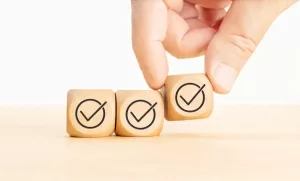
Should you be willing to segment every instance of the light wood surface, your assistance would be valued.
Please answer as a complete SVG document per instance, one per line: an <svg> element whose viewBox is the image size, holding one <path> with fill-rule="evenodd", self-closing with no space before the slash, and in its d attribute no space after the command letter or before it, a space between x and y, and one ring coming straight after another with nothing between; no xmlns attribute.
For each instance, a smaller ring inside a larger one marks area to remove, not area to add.
<svg viewBox="0 0 300 181"><path fill-rule="evenodd" d="M125 138L115 137L90 139L80 138L70 138L66 132L66 105L44 105L38 106L18 105L0 106L0 181L7 181L70 181L152 181L212 181L241 181L246 180L261 181L271 180L294 181L300 181L300 106L251 106L247 105L227 106L216 106L210 118L202 120L175 122L166 122L161 136L152 138Z"/></svg>

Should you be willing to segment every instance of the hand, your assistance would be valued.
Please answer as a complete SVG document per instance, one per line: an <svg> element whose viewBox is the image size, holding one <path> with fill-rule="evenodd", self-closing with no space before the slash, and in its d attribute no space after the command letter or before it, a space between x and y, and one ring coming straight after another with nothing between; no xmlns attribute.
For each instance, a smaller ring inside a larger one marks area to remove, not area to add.
<svg viewBox="0 0 300 181"><path fill-rule="evenodd" d="M165 51L178 58L187 58L199 56L205 53L205 71L211 82L216 93L228 93L232 88L241 70L254 51L272 23L281 13L296 2L296 0L235 0L231 2L231 0L131 0L132 8L132 42L134 51L145 79L150 88L154 89L158 89L162 87L168 74L168 65ZM231 5L227 13L224 9Z"/></svg>

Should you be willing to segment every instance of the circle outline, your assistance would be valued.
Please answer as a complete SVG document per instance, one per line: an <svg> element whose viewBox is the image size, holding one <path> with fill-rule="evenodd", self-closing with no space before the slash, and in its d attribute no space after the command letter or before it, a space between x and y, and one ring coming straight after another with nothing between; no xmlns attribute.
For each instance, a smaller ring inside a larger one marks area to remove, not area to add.
<svg viewBox="0 0 300 181"><path fill-rule="evenodd" d="M127 108L125 113L125 117L127 122L131 127L136 129L139 130L144 130L152 126L156 118L156 113L155 108L152 109L153 113L153 118L149 125L148 125L144 127L137 127L132 124L129 120L128 116L128 112L131 106L136 103L139 102L143 102L149 105L150 106L151 106L153 105L149 102L145 100L139 99L140 100L136 100L129 104Z"/></svg>
<svg viewBox="0 0 300 181"><path fill-rule="evenodd" d="M188 85L193 85L199 88L199 89L201 88L198 84L194 83L186 83L182 85L181 85L177 90L175 94L175 101L177 105L181 110L185 112L192 113L197 111L201 109L203 106L205 102L205 95L204 90L200 91L202 92L202 96L203 98L202 102L199 106L199 107L196 108L191 110L184 109L179 103L178 100L178 94L180 90L184 87Z"/></svg>
<svg viewBox="0 0 300 181"><path fill-rule="evenodd" d="M102 108L101 109L103 113L102 119L99 123L94 126L92 126L90 127L83 124L78 117L78 111L81 105L86 102L91 101L98 103L100 106L101 104L101 102L95 99L89 98L90 99L86 99L80 102L77 106L75 112L75 116L78 123L83 127L87 129L94 129L100 126L104 121L106 114L105 108L104 107Z"/></svg>

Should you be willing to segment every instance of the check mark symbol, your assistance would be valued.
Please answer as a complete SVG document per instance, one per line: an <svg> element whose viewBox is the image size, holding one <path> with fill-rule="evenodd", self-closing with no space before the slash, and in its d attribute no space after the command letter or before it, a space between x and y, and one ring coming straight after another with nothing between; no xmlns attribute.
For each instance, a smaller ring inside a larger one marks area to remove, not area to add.
<svg viewBox="0 0 300 181"><path fill-rule="evenodd" d="M88 121L89 121L102 109L107 102L106 101L89 117L85 117L87 116L81 111L80 112L84 118Z"/></svg>
<svg viewBox="0 0 300 181"><path fill-rule="evenodd" d="M133 112L130 112L133 117L134 117L137 122L139 122L153 109L157 104L157 102L153 104L142 116L142 117L139 118L139 119L135 116Z"/></svg>
<svg viewBox="0 0 300 181"><path fill-rule="evenodd" d="M206 85L205 84L201 87L200 88L197 92L192 98L190 101L188 101L185 99L184 98L181 94L180 97L187 105L190 105L198 95L204 88Z"/></svg>

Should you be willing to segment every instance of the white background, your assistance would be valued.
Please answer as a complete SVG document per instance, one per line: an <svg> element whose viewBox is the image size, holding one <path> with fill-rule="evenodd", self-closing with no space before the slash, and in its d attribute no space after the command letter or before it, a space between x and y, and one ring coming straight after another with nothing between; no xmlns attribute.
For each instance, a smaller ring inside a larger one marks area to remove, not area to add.
<svg viewBox="0 0 300 181"><path fill-rule="evenodd" d="M115 90L120 89L148 89L139 68L131 48L131 12L129 0L110 1L88 0L90 1L64 0L41 1L37 0L0 0L0 81L1 85L0 94L0 104L23 103L48 104L65 104L67 89L78 88L107 88ZM232 92L228 95L216 95L216 104L230 104L234 103L251 104L300 104L300 98L300 14L300 3L297 3L278 18L268 32L255 53L241 74ZM197 72L203 72L203 57L187 60L177 60L169 55L170 74Z"/></svg>

